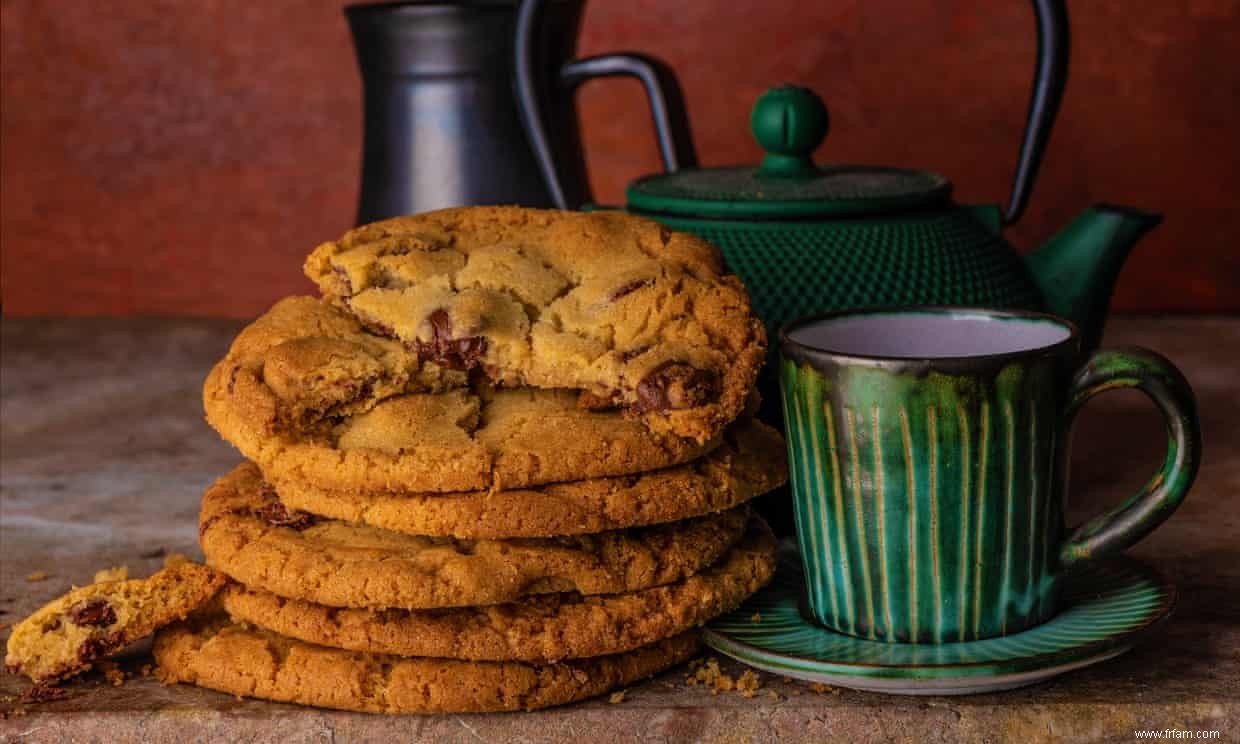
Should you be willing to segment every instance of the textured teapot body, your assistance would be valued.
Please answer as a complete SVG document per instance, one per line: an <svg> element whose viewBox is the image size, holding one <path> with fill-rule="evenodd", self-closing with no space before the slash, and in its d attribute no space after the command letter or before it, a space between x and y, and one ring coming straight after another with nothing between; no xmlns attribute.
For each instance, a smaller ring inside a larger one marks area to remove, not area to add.
<svg viewBox="0 0 1240 744"><path fill-rule="evenodd" d="M673 229L695 233L721 248L728 265L743 281L772 338L781 324L807 314L859 307L922 305L952 305L1031 309L1042 309L1045 303L1022 257L997 234L996 226L986 224L986 210L947 204L941 208L882 218L787 221L733 221L648 214Z"/></svg>

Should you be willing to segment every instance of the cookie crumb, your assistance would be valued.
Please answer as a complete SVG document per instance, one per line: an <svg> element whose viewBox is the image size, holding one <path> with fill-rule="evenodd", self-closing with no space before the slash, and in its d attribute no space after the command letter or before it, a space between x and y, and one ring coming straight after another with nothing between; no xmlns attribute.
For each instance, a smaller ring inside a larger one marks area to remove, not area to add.
<svg viewBox="0 0 1240 744"><path fill-rule="evenodd" d="M812 683L809 688L814 692L820 695L824 695L829 693L833 695L839 695L841 691L839 689L823 683Z"/></svg>
<svg viewBox="0 0 1240 744"><path fill-rule="evenodd" d="M38 582L46 580L49 576L48 572L41 570L37 570L29 574L24 578L28 582Z"/></svg>
<svg viewBox="0 0 1240 744"><path fill-rule="evenodd" d="M773 700L779 701L783 699L783 698L779 693L774 690L768 691L768 696Z"/></svg>
<svg viewBox="0 0 1240 744"><path fill-rule="evenodd" d="M701 686L710 688L712 695L716 695L722 692L737 692L747 698L753 698L761 687L761 679L754 671L748 670L742 673L739 678L734 678L722 671L717 660L712 658L707 660L696 660L690 663L689 667L692 673L685 676L685 682L690 686Z"/></svg>
<svg viewBox="0 0 1240 744"><path fill-rule="evenodd" d="M609 703L613 704L617 704L621 703L625 700L626 692L625 690L621 690L611 694L608 699Z"/></svg>
<svg viewBox="0 0 1240 744"><path fill-rule="evenodd" d="M140 668L140 673L142 677L146 678L151 676L153 671L153 666L150 664L145 664Z"/></svg>
<svg viewBox="0 0 1240 744"><path fill-rule="evenodd" d="M166 554L163 564L165 568L170 568L192 562L192 561L186 554L176 552Z"/></svg>
<svg viewBox="0 0 1240 744"><path fill-rule="evenodd" d="M123 581L129 579L129 573L127 565L120 565L98 571L94 574L93 583Z"/></svg>
<svg viewBox="0 0 1240 744"><path fill-rule="evenodd" d="M761 687L761 681L757 674L751 670L747 670L737 679L735 685L738 692L744 697L752 699Z"/></svg>
<svg viewBox="0 0 1240 744"><path fill-rule="evenodd" d="M98 662L98 667L103 674L106 680L114 686L118 687L123 685L127 679L127 675L115 662L107 661Z"/></svg>
<svg viewBox="0 0 1240 744"><path fill-rule="evenodd" d="M751 623L760 623L762 618L760 613L756 612L750 618Z"/></svg>

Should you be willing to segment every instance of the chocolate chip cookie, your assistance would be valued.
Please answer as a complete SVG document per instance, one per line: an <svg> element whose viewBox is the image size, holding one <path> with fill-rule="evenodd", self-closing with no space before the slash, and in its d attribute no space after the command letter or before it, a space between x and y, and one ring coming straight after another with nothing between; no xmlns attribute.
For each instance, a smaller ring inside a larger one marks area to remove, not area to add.
<svg viewBox="0 0 1240 744"><path fill-rule="evenodd" d="M320 245L306 260L305 271L327 297L350 310L367 328L399 340L422 360L457 370L477 370L499 385L582 390L589 405L622 407L657 431L708 442L744 409L765 354L766 336L738 277L725 273L719 251L695 236L671 231L656 222L617 211L587 213L502 207L469 207L392 219L357 228L338 240Z"/></svg>
<svg viewBox="0 0 1240 744"><path fill-rule="evenodd" d="M273 481L280 499L287 507L323 516L411 534L481 539L566 536L669 522L729 509L787 482L785 448L781 435L766 425L747 419L736 422L725 432L723 445L690 464L628 476L583 480L522 489L444 493L399 493L353 490L329 490L301 480L287 479Z"/></svg>
<svg viewBox="0 0 1240 744"><path fill-rule="evenodd" d="M336 490L453 491L525 486L584 478L622 475L686 462L711 448L682 438L654 434L640 422L625 419L620 412L584 409L573 391L464 389L465 374L422 362L396 342L366 333L352 316L314 298L296 297L283 300L244 330L205 381L203 394L207 420L220 434L274 479L293 479Z"/></svg>
<svg viewBox="0 0 1240 744"><path fill-rule="evenodd" d="M92 664L155 632L158 628L185 617L211 600L225 582L224 575L202 565L183 563L163 570L145 579L101 582L73 589L67 594L49 603L15 626L7 642L6 668L11 672L24 674L36 682L48 682L65 678L90 669Z"/></svg>
<svg viewBox="0 0 1240 744"><path fill-rule="evenodd" d="M575 591L588 594L634 591L677 581L711 565L742 537L749 511L743 506L718 514L666 525L555 539L496 541L413 536L319 517L286 509L253 468L239 467L205 491L200 516L200 539L208 564L249 586L289 598L338 607L422 609L503 603L538 594Z"/></svg>
<svg viewBox="0 0 1240 744"><path fill-rule="evenodd" d="M217 618L195 618L160 631L153 650L162 681L188 683L230 694L313 706L376 713L453 713L530 710L573 702L631 684L689 659L700 648L696 633L689 632L627 653L537 666L515 662L474 662L366 654L313 645Z"/></svg>
<svg viewBox="0 0 1240 744"><path fill-rule="evenodd" d="M502 605L444 610L371 610L330 608L232 584L223 594L223 606L232 617L303 641L356 651L486 661L522 661L539 663L625 652L679 634L733 609L770 580L775 568L775 538L760 518L752 518L746 536L718 562L698 574L664 586L628 593L586 597L576 594L549 594Z"/></svg>
<svg viewBox="0 0 1240 744"><path fill-rule="evenodd" d="M528 487L547 483L630 474L685 463L710 450L718 441L702 445L686 439L656 435L639 422L625 419L619 412L581 409L575 392L524 388L516 390L457 390L436 394L410 394L384 399L365 412L341 418L316 430L282 426L278 408L266 392L232 383L228 365L217 365L207 380L203 397L208 423L274 480L297 480L333 490L437 492ZM250 393L267 398L256 404Z"/></svg>

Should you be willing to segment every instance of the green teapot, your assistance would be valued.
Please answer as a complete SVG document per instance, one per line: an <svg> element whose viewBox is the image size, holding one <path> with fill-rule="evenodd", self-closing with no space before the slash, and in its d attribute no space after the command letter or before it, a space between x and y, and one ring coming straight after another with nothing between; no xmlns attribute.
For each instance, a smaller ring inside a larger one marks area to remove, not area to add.
<svg viewBox="0 0 1240 744"><path fill-rule="evenodd" d="M753 108L751 124L754 137L767 151L759 167L704 168L643 177L627 187L627 210L654 218L674 229L698 234L721 248L731 269L743 279L772 336L779 325L803 315L858 306L953 305L1043 309L1070 319L1081 329L1085 351L1097 347L1115 280L1130 249L1162 217L1133 209L1102 204L1094 206L1024 259L1002 236L1002 228L1015 222L1023 210L1036 164L1024 159L1006 212L996 205L960 205L951 200L951 181L932 172L853 165L816 166L809 156L827 134L827 110L819 98L805 88L783 87L766 91Z"/></svg>
<svg viewBox="0 0 1240 744"><path fill-rule="evenodd" d="M862 306L959 305L1047 310L1070 319L1080 328L1084 353L1097 347L1115 281L1130 249L1162 217L1134 209L1098 204L1024 259L1002 236L1002 229L1022 216L1065 86L1068 57L1068 25L1063 0L1033 0L1038 27L1038 57L1033 91L1011 195L1005 210L996 205L962 205L951 200L952 182L932 172L860 165L817 165L810 156L827 135L828 113L821 100L806 88L772 88L759 98L750 116L753 135L767 153L759 166L695 168L647 176L632 183L626 191L627 210L657 219L674 229L695 233L721 247L730 268L743 279L772 337L780 325L802 315ZM544 177L554 184L560 179L549 151L539 158Z"/></svg>

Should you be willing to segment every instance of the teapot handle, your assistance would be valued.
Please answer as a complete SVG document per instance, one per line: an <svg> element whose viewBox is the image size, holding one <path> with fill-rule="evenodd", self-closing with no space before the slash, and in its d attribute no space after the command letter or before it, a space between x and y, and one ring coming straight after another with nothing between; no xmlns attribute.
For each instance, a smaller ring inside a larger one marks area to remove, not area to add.
<svg viewBox="0 0 1240 744"><path fill-rule="evenodd" d="M1037 23L1038 46L1034 82L1018 161L1008 204L1003 217L1005 224L1013 224L1022 216L1028 201L1054 121L1057 115L1066 81L1069 53L1069 24L1064 0L1033 0Z"/></svg>
<svg viewBox="0 0 1240 744"><path fill-rule="evenodd" d="M650 104L657 140L665 170L669 172L697 165L697 159L688 124L688 118L680 86L671 68L658 59L637 53L615 53L570 61L564 64L559 71L559 83L571 91L587 80L598 77L625 76L637 78L644 86ZM547 131L539 99L540 91L535 76L535 48L536 32L544 0L522 0L517 16L514 50L514 88L522 123L553 202L560 209L578 208L582 205L569 204Z"/></svg>

